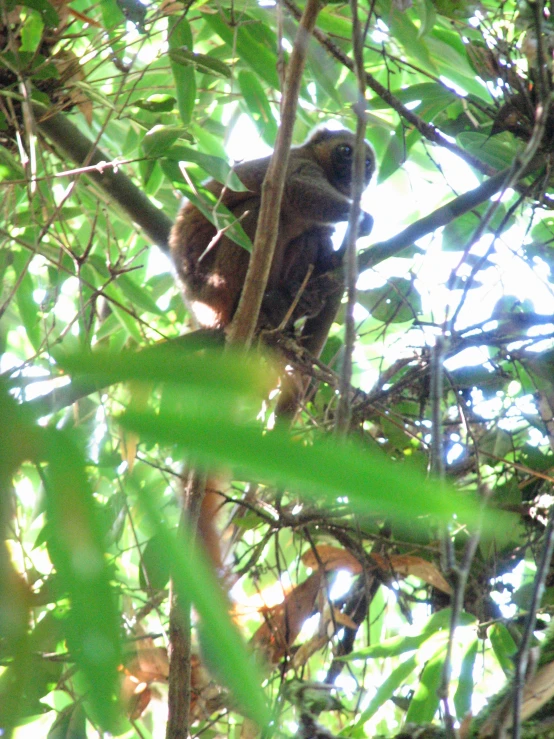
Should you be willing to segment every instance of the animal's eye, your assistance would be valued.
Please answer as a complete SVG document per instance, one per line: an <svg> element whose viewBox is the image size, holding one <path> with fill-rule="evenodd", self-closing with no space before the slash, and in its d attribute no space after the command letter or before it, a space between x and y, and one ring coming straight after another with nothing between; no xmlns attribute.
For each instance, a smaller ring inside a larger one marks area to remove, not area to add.
<svg viewBox="0 0 554 739"><path fill-rule="evenodd" d="M347 144L340 144L337 148L338 153L342 156L346 158L350 158L352 156L353 150L351 146Z"/></svg>

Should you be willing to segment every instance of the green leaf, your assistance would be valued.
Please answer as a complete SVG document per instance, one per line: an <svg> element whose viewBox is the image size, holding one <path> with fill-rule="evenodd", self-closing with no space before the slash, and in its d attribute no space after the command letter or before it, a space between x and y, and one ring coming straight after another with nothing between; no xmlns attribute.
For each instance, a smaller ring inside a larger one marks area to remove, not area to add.
<svg viewBox="0 0 554 739"><path fill-rule="evenodd" d="M34 349L38 351L41 343L41 337L39 308L33 297L35 288L34 282L28 270L30 263L28 253L21 251L15 251L13 255L13 265L18 276L19 282L16 294L16 301L20 316L27 335L27 337Z"/></svg>
<svg viewBox="0 0 554 739"><path fill-rule="evenodd" d="M450 627L451 617L451 608L445 608L432 615L422 627L420 634L413 636L398 636L383 640L369 647L362 648L340 659L351 661L362 659L397 656L406 652L416 650L435 633ZM475 617L462 611L459 621L459 625L467 625L475 623Z"/></svg>
<svg viewBox="0 0 554 739"><path fill-rule="evenodd" d="M418 34L421 38L427 36L432 30L436 21L436 12L431 0L416 0L415 6L416 6L421 22Z"/></svg>
<svg viewBox="0 0 554 739"><path fill-rule="evenodd" d="M423 724L432 722L439 705L439 699L438 690L441 683L445 657L447 651L446 638L431 659L426 663L418 685L410 703L405 719L407 723Z"/></svg>
<svg viewBox="0 0 554 739"><path fill-rule="evenodd" d="M101 5L102 15L104 26L110 34L119 26L124 24L126 20L124 15L116 0L101 0L100 5ZM118 45L120 49L124 47L120 40Z"/></svg>
<svg viewBox="0 0 554 739"><path fill-rule="evenodd" d="M455 94L437 82L424 82L413 84L407 87L391 89L391 94L401 102L405 104L417 101L424 101L428 103L436 103L445 106L456 100ZM368 109L373 110L388 109L389 105L384 100L378 96L374 96L368 100Z"/></svg>
<svg viewBox="0 0 554 739"><path fill-rule="evenodd" d="M159 551L165 560L164 565L171 568L173 585L182 603L193 603L201 621L203 637L208 644L210 653L218 660L218 675L232 691L237 702L259 725L267 725L270 716L265 697L261 689L262 680L253 656L249 653L228 613L230 605L211 567L194 544L194 537L187 531L179 539L163 524L157 509L142 489L137 489L141 504L152 528L161 545Z"/></svg>
<svg viewBox="0 0 554 739"><path fill-rule="evenodd" d="M133 105L145 110L156 113L169 112L173 110L176 102L176 98L168 94L154 94L145 99L142 98L133 102Z"/></svg>
<svg viewBox="0 0 554 739"><path fill-rule="evenodd" d="M0 182L5 181L24 179L24 170L13 156L9 150L2 146L0 146Z"/></svg>
<svg viewBox="0 0 554 739"><path fill-rule="evenodd" d="M460 723L471 710L473 696L474 680L473 676L474 668L478 647L478 639L474 639L465 650L461 665L458 681L458 685L453 699L457 717Z"/></svg>
<svg viewBox="0 0 554 739"><path fill-rule="evenodd" d="M45 429L35 450L36 457L48 460L47 472L43 479L45 484L47 520L51 526L48 547L49 554L68 592L71 605L66 624L68 645L74 658L84 675L91 705L101 724L108 730L117 728L120 653L119 632L119 616L104 556L101 528L81 454L75 444L71 433L54 429Z"/></svg>
<svg viewBox="0 0 554 739"><path fill-rule="evenodd" d="M23 0L20 4L26 7L28 7L38 12L45 25L54 28L59 25L59 17L53 6L46 0ZM34 51L34 48L29 50Z"/></svg>
<svg viewBox="0 0 554 739"><path fill-rule="evenodd" d="M167 153L167 158L173 161L182 161L193 162L203 169L210 176L230 189L237 192L246 191L247 189L227 161L219 157L210 155L182 145L174 145Z"/></svg>
<svg viewBox="0 0 554 739"><path fill-rule="evenodd" d="M142 342L143 338L135 316L123 308L120 304L124 303L119 292L112 284L105 288L104 293L108 297L113 298L116 302L110 301L110 305L111 309L123 328L125 329L129 336L135 340L139 344Z"/></svg>
<svg viewBox="0 0 554 739"><path fill-rule="evenodd" d="M170 48L169 53L170 59L177 64L184 66L192 66L199 72L225 78L231 78L232 72L228 66L220 60L210 55L193 52L184 46L180 48Z"/></svg>
<svg viewBox="0 0 554 739"><path fill-rule="evenodd" d="M242 62L247 64L257 75L274 89L279 89L279 79L276 71L277 65L277 56L257 40L255 28L259 25L256 21L251 21L251 25L247 24L249 18L244 12L241 16L242 24L234 27L225 23L220 14L204 13L203 17L212 30L235 52Z"/></svg>
<svg viewBox="0 0 554 739"><path fill-rule="evenodd" d="M156 535L148 541L142 552L141 559L141 564L139 576L140 587L147 592L154 590L162 590L167 586L170 576L170 568L168 558L164 555L165 537Z"/></svg>
<svg viewBox="0 0 554 739"><path fill-rule="evenodd" d="M444 251L461 251L465 249L488 209L488 203L451 221L444 229L442 236L442 246ZM496 231L502 226L503 230L510 228L515 221L514 216L506 217L507 210L504 204L500 203L496 208L494 213L487 226L487 232ZM485 261L485 267L489 265Z"/></svg>
<svg viewBox="0 0 554 739"><path fill-rule="evenodd" d="M145 156L155 158L164 155L173 145L178 140L183 136L187 137L186 129L176 126L160 125L156 125L146 133L141 143Z"/></svg>
<svg viewBox="0 0 554 739"><path fill-rule="evenodd" d="M530 235L533 241L550 245L554 242L554 217L550 216L547 216L534 225Z"/></svg>
<svg viewBox="0 0 554 739"><path fill-rule="evenodd" d="M182 121L186 125L190 124L196 98L196 85L195 70L192 65L184 66L171 58L171 52L177 49L187 48L192 50L193 40L189 22L184 18L170 16L168 26L168 42L170 57L170 63L173 75L179 113Z"/></svg>
<svg viewBox="0 0 554 739"><path fill-rule="evenodd" d="M362 713L358 720L352 729L363 726L377 711L386 701L390 699L397 689L401 687L418 666L416 656L412 655L403 662L390 673L378 688L375 695L370 702L368 706Z"/></svg>
<svg viewBox="0 0 554 739"><path fill-rule="evenodd" d="M503 671L508 678L513 677L514 667L514 660L517 650L517 646L512 636L504 624L496 623L491 626L488 631L488 636L490 640L493 651Z"/></svg>
<svg viewBox="0 0 554 739"><path fill-rule="evenodd" d="M388 22L391 32L391 36L404 47L407 53L427 71L436 74L437 70L431 58L425 40L421 38L417 28L409 18L407 13L395 10L393 10L390 15Z"/></svg>
<svg viewBox="0 0 554 739"><path fill-rule="evenodd" d="M87 739L86 722L86 715L81 703L76 703L68 706L60 712L48 732L47 739Z"/></svg>
<svg viewBox="0 0 554 739"><path fill-rule="evenodd" d="M258 78L253 72L246 70L239 71L238 80L240 89L249 112L264 140L268 145L273 145L277 134L277 123L267 96L267 92L263 87Z"/></svg>
<svg viewBox="0 0 554 739"><path fill-rule="evenodd" d="M45 24L39 12L30 12L27 17L21 29L21 44L20 48L22 51L33 52L33 53L37 50L40 43Z"/></svg>
<svg viewBox="0 0 554 739"><path fill-rule="evenodd" d="M234 214L221 204L213 194L204 188L198 187L193 190L184 180L177 162L167 159L160 160L162 168L166 174L177 188L181 190L187 197L217 229L225 229L225 235L230 238L249 252L252 252L252 243Z"/></svg>
<svg viewBox="0 0 554 739"><path fill-rule="evenodd" d="M358 291L357 296L358 301L367 309L374 318L386 323L397 323L414 320L421 311L421 299L412 282L403 278L394 277L389 279L385 286L370 290Z"/></svg>
<svg viewBox="0 0 554 739"><path fill-rule="evenodd" d="M521 149L523 144L519 142L510 134L506 132L491 137L486 134L475 132L463 132L458 135L457 140L460 146L465 150L473 154L483 161L499 171L512 165L514 158Z"/></svg>
<svg viewBox="0 0 554 739"><path fill-rule="evenodd" d="M491 99L490 94L486 87L476 76L473 68L469 61L466 48L458 32L442 27L437 24L426 38L427 45L434 63L445 80L446 84L451 81L469 93L474 95L490 106Z"/></svg>

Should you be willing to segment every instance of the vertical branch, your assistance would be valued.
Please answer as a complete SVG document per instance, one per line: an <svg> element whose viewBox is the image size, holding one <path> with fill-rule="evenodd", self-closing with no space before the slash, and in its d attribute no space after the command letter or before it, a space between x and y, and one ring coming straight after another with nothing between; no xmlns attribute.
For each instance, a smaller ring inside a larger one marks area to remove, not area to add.
<svg viewBox="0 0 554 739"><path fill-rule="evenodd" d="M437 336L435 344L432 349L430 369L431 429L430 472L438 481L444 480L444 450L442 420L442 407L444 371L443 365L444 353L444 336ZM452 606L449 637L438 694L442 704L447 738L454 739L453 720L451 714L448 700L451 671L451 658L456 626L463 599L463 589L460 596L459 586L460 582L457 577ZM449 527L445 524L443 537L448 567L453 575L455 570L451 548ZM458 608L453 602L459 600Z"/></svg>
<svg viewBox="0 0 554 739"><path fill-rule="evenodd" d="M551 505L545 532L545 538L535 578L531 602L525 621L524 630L515 661L515 665L513 689L513 718L512 739L520 739L521 733L521 710L525 678L529 661L529 654L531 646L531 642L536 624L537 612L541 602L544 591L546 578L550 569L550 565L554 548L554 505Z"/></svg>
<svg viewBox="0 0 554 739"><path fill-rule="evenodd" d="M274 151L262 186L261 203L253 250L238 307L228 333L229 343L240 343L248 347L252 341L275 250L279 226L280 211L299 93L308 45L320 7L319 0L308 0L302 16L288 66L282 105L282 118Z"/></svg>
<svg viewBox="0 0 554 739"><path fill-rule="evenodd" d="M446 564L445 568L449 571L454 588L451 606L450 630L438 693L442 706L447 739L455 739L454 721L450 711L449 698L449 690L452 668L452 654L456 630L463 607L464 597L473 559L480 539L483 513L488 497L484 495L479 519L475 530L471 535L466 545L460 566L456 565L448 524L444 528L444 547ZM444 370L443 363L445 354L444 337L438 336L432 351L431 368L432 437L431 448L430 471L439 483L444 479L444 450L441 405L442 407Z"/></svg>
<svg viewBox="0 0 554 739"><path fill-rule="evenodd" d="M171 583L170 593L169 638L168 714L166 730L166 739L186 739L190 736L191 674L191 612L190 603L181 603ZM183 472L183 505L179 525L179 533L182 537L186 525L189 533L196 532L200 510L206 487L206 475L193 470Z"/></svg>
<svg viewBox="0 0 554 739"><path fill-rule="evenodd" d="M444 449L442 429L442 409L443 386L444 371L443 367L444 349L444 341L442 336L438 336L432 350L430 371L431 373L430 388L431 404L431 440L430 471L437 479L443 479L444 475Z"/></svg>
<svg viewBox="0 0 554 739"><path fill-rule="evenodd" d="M350 210L344 266L347 297L347 306L345 324L345 351L339 386L339 398L336 422L336 430L339 435L347 434L351 418L351 400L350 389L352 370L352 360L356 336L354 312L356 301L356 288L358 273L356 246L361 210L361 196L364 188L365 158L365 140L366 120L365 103L366 81L363 63L363 35L359 20L357 0L351 0L354 65L358 86L358 99L354 107L357 118L356 135L353 169L352 205Z"/></svg>

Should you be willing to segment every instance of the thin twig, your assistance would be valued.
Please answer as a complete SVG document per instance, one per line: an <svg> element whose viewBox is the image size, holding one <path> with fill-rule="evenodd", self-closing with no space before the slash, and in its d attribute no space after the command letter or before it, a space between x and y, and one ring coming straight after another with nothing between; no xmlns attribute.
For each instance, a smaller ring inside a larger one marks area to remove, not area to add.
<svg viewBox="0 0 554 739"><path fill-rule="evenodd" d="M356 246L361 209L361 198L365 183L365 165L366 153L365 134L367 117L365 107L365 78L363 60L363 35L359 20L357 0L351 0L352 20L352 39L354 55L354 63L358 86L358 99L354 108L357 118L356 135L352 179L352 202L350 210L344 262L344 271L347 300L345 323L345 336L344 357L340 376L339 393L335 431L340 435L347 434L351 418L351 395L350 391L356 331L354 313L357 300L356 286L358 277L358 270Z"/></svg>

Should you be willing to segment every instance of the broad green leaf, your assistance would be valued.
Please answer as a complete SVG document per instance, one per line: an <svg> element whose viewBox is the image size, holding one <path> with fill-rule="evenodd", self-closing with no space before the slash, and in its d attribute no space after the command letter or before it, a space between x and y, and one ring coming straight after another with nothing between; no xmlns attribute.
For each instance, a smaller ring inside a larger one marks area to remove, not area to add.
<svg viewBox="0 0 554 739"><path fill-rule="evenodd" d="M257 75L274 89L279 89L279 79L276 71L277 63L277 56L257 40L256 33L257 21L249 26L247 14L241 16L242 23L234 28L224 22L219 14L204 13L204 18L206 22L213 30L231 49L235 50L241 60L249 66Z"/></svg>
<svg viewBox="0 0 554 739"><path fill-rule="evenodd" d="M458 33L437 24L426 38L427 44L434 63L444 77L446 84L451 81L487 104L491 102L490 94L484 84L478 80L468 58L466 49Z"/></svg>
<svg viewBox="0 0 554 739"><path fill-rule="evenodd" d="M178 109L182 121L186 126L190 123L196 99L196 87L195 68L190 65L184 66L170 57L170 62L174 80ZM189 22L184 18L179 18L171 15L168 26L168 43L170 53L176 49L186 48L192 50L193 40Z"/></svg>
<svg viewBox="0 0 554 739"><path fill-rule="evenodd" d="M169 160L176 161L182 161L193 162L203 169L210 176L230 189L237 192L246 191L247 189L226 160L219 157L210 155L182 145L174 145L169 150L166 155Z"/></svg>
<svg viewBox="0 0 554 739"><path fill-rule="evenodd" d="M397 323L414 320L421 311L421 299L412 282L403 278L390 278L386 285L381 288L369 290L358 291L357 296L358 301L369 311L374 318L386 323Z"/></svg>
<svg viewBox="0 0 554 739"><path fill-rule="evenodd" d="M53 28L59 25L59 18L58 14L52 5L46 0L23 0L21 4L38 12L45 25ZM28 50L34 50L33 48Z"/></svg>
<svg viewBox="0 0 554 739"><path fill-rule="evenodd" d="M550 246L554 241L554 217L550 216L547 216L534 225L531 231L530 235L533 240Z"/></svg>
<svg viewBox="0 0 554 739"><path fill-rule="evenodd" d="M173 110L177 99L171 95L166 93L167 94L154 94L143 100L143 98L133 101L134 105L142 109L157 113L168 112Z"/></svg>
<svg viewBox="0 0 554 739"><path fill-rule="evenodd" d="M21 32L21 44L20 48L22 51L35 52L37 49L40 43L44 26L44 20L39 12L30 12L24 22Z"/></svg>
<svg viewBox="0 0 554 739"><path fill-rule="evenodd" d="M253 119L265 142L270 145L274 145L277 132L277 123L267 96L267 92L260 82L258 77L252 72L248 70L240 70L238 77L239 85L246 105Z"/></svg>
<svg viewBox="0 0 554 739"><path fill-rule="evenodd" d="M474 668L479 642L475 638L466 649L463 656L459 675L457 688L453 699L457 718L461 722L471 710L472 704L474 684Z"/></svg>
<svg viewBox="0 0 554 739"><path fill-rule="evenodd" d="M438 690L441 683L444 663L446 656L446 641L445 639L434 655L429 659L424 668L415 692L411 700L405 719L407 723L412 722L416 724L423 724L430 723L433 719L439 705L439 701Z"/></svg>
<svg viewBox="0 0 554 739"><path fill-rule="evenodd" d="M142 148L146 156L154 158L164 155L173 145L178 140L182 137L187 135L186 130L181 127L173 126L156 125L146 133L141 143Z"/></svg>
<svg viewBox="0 0 554 739"><path fill-rule="evenodd" d="M87 376L96 384L102 387L122 381L135 380L149 383L156 382L177 383L177 387L183 389L190 386L194 395L203 388L207 392L223 391L226 396L235 399L237 395L244 397L261 397L270 390L276 381L276 374L270 364L255 356L245 356L243 352L219 348L209 348L210 344L201 338L194 342L195 335L191 334L169 342L156 344L139 352L126 351L118 354L102 350L91 354L66 355L55 353L56 360L64 370L78 378Z"/></svg>
<svg viewBox="0 0 554 739"><path fill-rule="evenodd" d="M489 206L486 204L453 220L445 227L442 236L442 245L444 250L449 251L461 251L466 248L479 225L482 217L486 214ZM487 226L487 232L497 232L502 225L502 230L507 230L514 222L514 216L506 217L507 210L504 204L500 203L496 208L494 213ZM489 266L487 262L484 262L484 266Z"/></svg>
<svg viewBox="0 0 554 739"><path fill-rule="evenodd" d="M67 641L73 657L83 673L92 706L101 724L107 728L116 729L119 676L118 669L121 660L119 638L119 617L116 607L116 600L105 561L101 530L81 455L68 432L46 429L44 435L44 440L34 453L49 461L45 478L47 519L52 526L48 544L49 554L68 591L71 606L67 621Z"/></svg>
<svg viewBox="0 0 554 739"><path fill-rule="evenodd" d="M420 27L418 33L420 37L424 37L428 35L435 25L436 19L436 12L431 0L416 0L415 6L421 21Z"/></svg>
<svg viewBox="0 0 554 739"><path fill-rule="evenodd" d="M504 624L500 623L496 623L491 626L487 633L490 640L493 651L502 669L507 677L512 677L514 670L514 660L517 650L517 646L512 636Z"/></svg>
<svg viewBox="0 0 554 739"><path fill-rule="evenodd" d="M7 542L1 541L0 546L0 634L2 634L2 657L9 665L0 676L0 724L8 734L23 714L22 697L27 694L31 681L31 652L28 635L28 626L31 615L31 593L11 562ZM10 458L2 455L0 450L0 482L6 489L11 482ZM8 410L1 401L6 400L4 388L0 388L0 409L4 411L3 422L9 424L14 418L13 407ZM10 522L4 505L0 509L2 531L7 533ZM9 450L10 442L4 433L3 445ZM14 428L6 429L13 432ZM17 444L17 438L12 441Z"/></svg>
<svg viewBox="0 0 554 739"><path fill-rule="evenodd" d="M75 432L53 428L42 428L33 423L26 406L19 406L6 394L0 393L0 413L9 430L9 435L4 437L0 457L0 479L7 481L24 460L29 460L40 466L45 492L46 519L49 524L48 543L49 555L69 597L70 609L64 625L67 643L72 656L84 676L89 699L96 718L106 729L116 730L116 722L119 684L120 646L119 618L104 554L102 537L91 490L86 474L83 457L74 440Z"/></svg>
<svg viewBox="0 0 554 739"><path fill-rule="evenodd" d="M8 150L4 147L0 145L0 181L19 180L24 178L24 171L21 166Z"/></svg>
<svg viewBox="0 0 554 739"><path fill-rule="evenodd" d="M416 466L407 461L396 465L370 449L362 449L356 443L340 444L327 439L316 439L310 447L292 441L281 427L265 435L257 423L243 422L237 417L235 388L229 384L235 375L237 358L228 359L227 354L208 363L203 357L183 355L183 363L197 363L198 372L213 377L220 373L220 394L217 402L210 402L212 390L207 388L205 396L197 386L192 395L196 399L194 403L183 402L177 414L169 411L162 416L130 411L121 418L123 423L148 438L153 438L160 443L175 442L185 447L209 468L215 463L232 465L250 473L253 478L280 484L286 482L308 494L325 495L332 499L346 495L358 510L385 513L395 516L412 516L414 509L422 516L431 514L447 518L455 512L463 520L474 521L480 507L473 498L458 494L445 483L443 487L426 479ZM127 379L172 380L175 387L182 386L183 390L192 382L190 372L178 372L168 347L158 347L154 354L150 350L141 356L89 355L63 360L65 365L84 379L88 373L96 384L105 385ZM410 475L411 495L408 503L405 495L405 476ZM244 366L246 358L241 357L243 383L248 387L252 378L245 375ZM205 404L205 414L197 414L197 402ZM123 362L128 363L129 373L122 373ZM265 383L273 381L266 371ZM501 512L495 512L495 523L499 520ZM195 379L201 382L199 373Z"/></svg>
<svg viewBox="0 0 554 739"><path fill-rule="evenodd" d="M107 297L114 298L110 303L111 309L123 328L125 329L130 337L140 344L143 338L135 316L133 305L127 310L122 306L126 304L121 294L113 285L109 285L104 289L104 293Z"/></svg>
<svg viewBox="0 0 554 739"><path fill-rule="evenodd" d="M252 252L252 244L237 218L224 206L218 200L212 193L205 189L200 187L193 189L185 182L177 162L166 158L160 161L163 170L177 188L181 190L187 197L217 229L225 229L225 235L230 238L249 252Z"/></svg>
<svg viewBox="0 0 554 739"><path fill-rule="evenodd" d="M386 701L390 699L397 689L402 686L418 666L416 656L412 655L393 670L378 688L375 695L370 702L368 706L362 713L353 728L362 727L377 711Z"/></svg>
<svg viewBox="0 0 554 739"><path fill-rule="evenodd" d="M36 286L32 277L28 270L30 263L29 253L22 251L14 251L13 256L14 267L20 278L16 294L16 299L18 310L28 338L35 350L39 349L41 342L41 337L39 307L34 299L34 291Z"/></svg>
<svg viewBox="0 0 554 739"><path fill-rule="evenodd" d="M308 497L326 498L335 505L337 500L347 498L354 509L368 516L385 515L397 518L411 518L415 509L421 516L432 515L447 520L454 514L471 524L478 514L478 506L473 498L459 496L453 491L447 492L431 481L426 480L418 468L406 461L398 465L353 443L341 445L326 439L315 439L312 446L304 446L294 442L280 429L264 435L256 424L238 422L231 397L224 407L224 395L222 390L216 402L211 402L210 396L195 395L195 403L183 403L183 412L173 415L168 412L162 417L146 412L142 413L130 411L120 418L123 425L138 432L142 438L164 443L178 443L204 466L228 465L250 478L257 479L276 486L286 485ZM406 475L410 478L411 499L406 500L405 490ZM201 418L198 410L200 401L205 411ZM499 513L495 511L494 526L498 525ZM485 529L493 522L485 517Z"/></svg>
<svg viewBox="0 0 554 739"><path fill-rule="evenodd" d="M183 66L192 66L201 73L213 75L226 78L231 78L232 74L231 70L228 66L218 59L207 54L194 53L185 47L179 48L170 48L169 54L171 61Z"/></svg>
<svg viewBox="0 0 554 739"><path fill-rule="evenodd" d="M87 739L86 722L86 715L81 703L75 703L68 706L58 714L47 735L47 739Z"/></svg>
<svg viewBox="0 0 554 739"><path fill-rule="evenodd" d="M362 659L397 656L406 652L416 650L435 633L449 628L451 619L451 609L447 608L439 611L431 616L426 623L422 625L420 633L414 636L398 636L387 639L368 647L357 650L349 655L341 658L346 661L352 661ZM459 621L459 625L466 625L475 623L475 617L462 611Z"/></svg>
<svg viewBox="0 0 554 739"><path fill-rule="evenodd" d="M415 127L407 132L403 124L399 124L393 136L389 136L387 147L379 168L378 175L378 184L380 184L393 174L405 162L412 147L422 137Z"/></svg>
<svg viewBox="0 0 554 739"><path fill-rule="evenodd" d="M149 539L142 551L141 558L141 564L139 576L140 587L147 592L154 590L162 590L167 586L170 576L170 564L164 552L165 540L164 536L157 535Z"/></svg>
<svg viewBox="0 0 554 739"><path fill-rule="evenodd" d="M417 83L404 88L398 88L391 90L391 94L403 103L410 103L416 101L423 101L427 103L432 103L441 104L445 106L456 100L455 95L441 84L434 82L426 82L422 83ZM389 105L378 96L374 96L368 102L368 106L370 110L388 109Z"/></svg>
<svg viewBox="0 0 554 739"><path fill-rule="evenodd" d="M182 603L193 603L201 620L203 636L209 644L211 654L216 656L218 667L218 676L223 678L241 707L262 726L267 723L270 715L265 697L261 689L262 679L253 656L247 652L246 647L229 616L230 605L213 570L195 545L189 531L183 531L183 537L178 539L161 520L159 512L147 495L139 489L140 500L155 535L163 544L158 551L165 556L165 566L171 568L173 585Z"/></svg>
<svg viewBox="0 0 554 739"><path fill-rule="evenodd" d="M114 33L115 29L125 23L125 16L115 0L100 0L100 4L104 26L112 38L112 40L117 38ZM115 47L117 51L124 50L125 46L119 38Z"/></svg>
<svg viewBox="0 0 554 739"><path fill-rule="evenodd" d="M472 132L463 132L458 135L457 139L459 144L462 148L478 157L484 162L492 166L499 171L511 165L515 157L521 148L522 144L516 141L512 135L508 133L499 134L492 137L484 133Z"/></svg>
<svg viewBox="0 0 554 739"><path fill-rule="evenodd" d="M436 75L437 71L429 53L426 43L426 39L421 38L417 28L409 18L407 13L395 10L393 10L390 15L389 20L392 37L401 44L407 53L426 70Z"/></svg>

